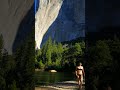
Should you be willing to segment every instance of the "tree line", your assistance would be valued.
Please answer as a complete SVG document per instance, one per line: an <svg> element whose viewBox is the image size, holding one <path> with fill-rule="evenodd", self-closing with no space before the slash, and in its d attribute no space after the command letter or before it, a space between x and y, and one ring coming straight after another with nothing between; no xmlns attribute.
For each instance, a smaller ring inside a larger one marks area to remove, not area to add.
<svg viewBox="0 0 120 90"><path fill-rule="evenodd" d="M0 90L33 90L34 88L34 56L35 58L34 53L34 39L33 41L34 37L34 33L31 34L33 35L29 35L29 36L22 46L20 46L17 50L16 48L16 52L11 55L8 54L7 50L4 49L3 46L4 48L4 43L2 35L0 37Z"/></svg>
<svg viewBox="0 0 120 90"><path fill-rule="evenodd" d="M66 44L68 43L64 44L66 43L63 44L59 42L59 43L55 41L52 41L51 37L49 37L49 38L46 42L42 47L41 49L36 50L35 59L35 67L38 68L46 70L53 69L57 70L58 71L65 71L63 70L69 71L73 71L76 65L76 62L79 61L83 61L84 52L85 48L85 43L84 41L80 42L77 42L73 44Z"/></svg>
<svg viewBox="0 0 120 90"><path fill-rule="evenodd" d="M97 40L94 44L87 48L86 59L85 63L86 77L86 90L106 90L106 87L110 86L111 88L112 86L112 90L116 90L120 89L119 85L120 83L119 79L120 73L120 57L119 59L120 51L120 39L116 37L117 38L111 39L101 40Z"/></svg>

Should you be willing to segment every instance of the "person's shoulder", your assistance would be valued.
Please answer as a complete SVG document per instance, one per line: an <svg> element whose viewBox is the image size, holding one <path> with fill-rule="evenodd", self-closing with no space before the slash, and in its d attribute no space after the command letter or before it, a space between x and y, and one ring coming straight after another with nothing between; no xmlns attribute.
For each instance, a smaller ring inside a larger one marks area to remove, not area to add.
<svg viewBox="0 0 120 90"><path fill-rule="evenodd" d="M83 69L83 66L80 67Z"/></svg>

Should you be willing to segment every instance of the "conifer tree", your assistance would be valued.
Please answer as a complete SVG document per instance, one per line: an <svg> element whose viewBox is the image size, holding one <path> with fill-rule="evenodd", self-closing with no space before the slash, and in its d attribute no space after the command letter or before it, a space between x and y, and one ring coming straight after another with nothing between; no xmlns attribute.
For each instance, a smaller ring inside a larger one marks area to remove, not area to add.
<svg viewBox="0 0 120 90"><path fill-rule="evenodd" d="M5 80L4 75L3 62L2 63L3 59L2 51L3 49L3 38L1 34L0 37L0 89L4 89L3 90L6 88L6 84Z"/></svg>

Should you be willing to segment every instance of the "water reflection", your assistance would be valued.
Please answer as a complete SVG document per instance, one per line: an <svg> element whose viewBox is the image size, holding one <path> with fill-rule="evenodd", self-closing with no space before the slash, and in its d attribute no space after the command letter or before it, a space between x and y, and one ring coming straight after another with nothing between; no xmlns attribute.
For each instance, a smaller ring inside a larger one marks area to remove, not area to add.
<svg viewBox="0 0 120 90"><path fill-rule="evenodd" d="M47 85L59 82L66 81L75 80L75 75L73 73L63 72L57 72L53 73L49 72L41 72L39 71L35 73L35 84L38 85Z"/></svg>

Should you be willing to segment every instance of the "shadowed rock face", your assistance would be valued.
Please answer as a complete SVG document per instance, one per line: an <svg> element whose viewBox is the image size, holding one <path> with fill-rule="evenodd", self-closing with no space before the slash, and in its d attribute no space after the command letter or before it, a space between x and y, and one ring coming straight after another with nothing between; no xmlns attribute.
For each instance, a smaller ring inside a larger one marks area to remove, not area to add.
<svg viewBox="0 0 120 90"><path fill-rule="evenodd" d="M68 41L79 37L85 37L85 0L64 0L58 16L54 23L50 26L48 30L43 39L42 45L47 39L48 41L49 36L51 36L53 40L60 42L64 41Z"/></svg>
<svg viewBox="0 0 120 90"><path fill-rule="evenodd" d="M55 20L57 17L62 4L62 0L40 0L39 3L39 7L35 17L36 18L35 25L35 34L36 48L40 48L40 45L43 37L46 32L50 26Z"/></svg>
<svg viewBox="0 0 120 90"><path fill-rule="evenodd" d="M0 34L4 35L3 36L4 42L4 48L8 50L9 53L12 53L12 47L15 39L18 33L19 26L21 23L21 22L25 16L31 8L33 6L34 0L1 0L0 3L0 13L1 11L0 18ZM26 24L23 26L24 27Z"/></svg>
<svg viewBox="0 0 120 90"><path fill-rule="evenodd" d="M113 0L115 1L111 0L87 0L86 3L86 16L85 16L87 20L86 25L88 28L86 31L87 32L97 32L101 30L102 28L111 27L116 27L120 26L120 9L119 0Z"/></svg>

